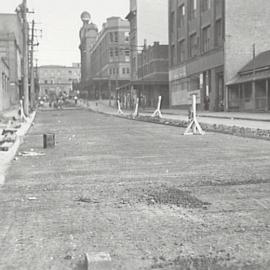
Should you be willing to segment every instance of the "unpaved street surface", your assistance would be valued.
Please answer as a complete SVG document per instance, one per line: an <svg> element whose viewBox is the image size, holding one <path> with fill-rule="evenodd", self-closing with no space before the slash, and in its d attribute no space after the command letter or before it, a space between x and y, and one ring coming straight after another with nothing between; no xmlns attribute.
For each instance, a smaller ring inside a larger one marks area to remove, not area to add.
<svg viewBox="0 0 270 270"><path fill-rule="evenodd" d="M208 134L204 136L182 136L183 129L127 120L95 113L85 110L69 110L60 111L42 111L37 114L35 125L30 131L19 151L34 152L42 155L34 156L19 156L12 163L4 184L0 189L0 269L79 269L78 263L85 252L92 253L104 252L110 256L112 269L134 270L141 269L162 269L167 270L190 269L249 269L270 269L270 142L241 138L218 134ZM57 145L55 149L42 149L42 133L55 132Z"/></svg>

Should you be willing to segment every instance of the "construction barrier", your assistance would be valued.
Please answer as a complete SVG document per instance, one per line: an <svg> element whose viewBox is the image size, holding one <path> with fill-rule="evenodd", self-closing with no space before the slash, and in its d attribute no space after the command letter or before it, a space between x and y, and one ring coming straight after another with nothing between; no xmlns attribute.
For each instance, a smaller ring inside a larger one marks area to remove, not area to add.
<svg viewBox="0 0 270 270"><path fill-rule="evenodd" d="M157 108L152 115L152 117L157 117L162 118L162 115L160 110L162 97L160 96L159 95Z"/></svg>
<svg viewBox="0 0 270 270"><path fill-rule="evenodd" d="M191 121L186 130L184 134L185 135L205 135L205 133L202 129L198 121L197 120L197 115L196 106L197 104L196 99L196 95L192 95L192 114Z"/></svg>

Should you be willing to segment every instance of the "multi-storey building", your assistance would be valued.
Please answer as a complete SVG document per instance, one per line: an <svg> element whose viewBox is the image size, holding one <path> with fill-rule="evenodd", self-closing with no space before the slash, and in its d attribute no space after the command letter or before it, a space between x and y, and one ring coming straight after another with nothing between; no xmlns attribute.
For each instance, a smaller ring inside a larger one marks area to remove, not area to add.
<svg viewBox="0 0 270 270"><path fill-rule="evenodd" d="M5 61L9 68L9 81L7 86L8 92L8 103L5 103L5 107L9 107L10 105L18 103L19 100L22 96L22 87L21 83L22 77L22 65L23 39L22 22L20 18L17 14L0 14L0 57L4 58L4 62Z"/></svg>
<svg viewBox="0 0 270 270"><path fill-rule="evenodd" d="M81 77L80 72L80 65L75 63L71 66L64 66L50 65L42 66L38 67L38 72L40 91L40 96L47 95L59 95L60 92L68 94L73 91L73 87L74 83L78 83Z"/></svg>
<svg viewBox="0 0 270 270"><path fill-rule="evenodd" d="M230 88L225 86L236 76L238 71L253 58L253 44L256 44L256 48L257 54L270 48L270 34L268 30L270 24L269 19L269 14L265 11L270 9L270 2L266 0L260 0L256 1L248 0L169 0L169 45L170 73L169 77L170 83L170 105L175 106L187 107L191 102L191 94L197 94L197 101L200 105L201 109L210 110L232 109L230 105ZM255 100L252 100L252 105L246 108L256 110Z"/></svg>
<svg viewBox="0 0 270 270"><path fill-rule="evenodd" d="M92 79L92 96L106 98L115 98L117 94L118 88L127 83L130 79L130 59L129 36L130 27L128 21L124 20L119 17L110 17L103 25L103 27L98 36L91 50Z"/></svg>
<svg viewBox="0 0 270 270"><path fill-rule="evenodd" d="M136 85L139 91L139 96L143 98L142 102L144 106L151 107L155 107L157 104L158 97L162 95L162 105L166 107L169 105L169 93L168 70L168 45L160 45L159 42L154 42L153 46L146 46L138 56L138 64L137 73L138 79Z"/></svg>
<svg viewBox="0 0 270 270"><path fill-rule="evenodd" d="M148 97L148 103L153 103L153 97L157 94L155 93L146 93L147 89L151 91L155 88L153 84L152 87L147 87L146 83L142 81L142 77L139 73L140 65L148 66L151 63L144 62L146 63L139 62L142 55L146 56L151 52L155 52L155 59L152 59L153 65L159 61L166 63L167 60L163 45L168 45L168 22L167 17L168 1L160 0L150 1L152 0L130 0L130 10L126 18L129 20L130 26L131 74L131 80L130 84L120 90L122 93L126 92L125 97L131 97L134 101L138 96L140 99L142 94L144 99L144 97ZM147 51L147 44L155 44ZM158 52L162 53L160 55L156 54ZM158 42L162 45L157 46ZM162 72L166 72L164 68ZM150 75L154 77L157 75ZM159 86L155 87L159 89ZM161 81L159 81L160 86Z"/></svg>
<svg viewBox="0 0 270 270"><path fill-rule="evenodd" d="M137 69L137 55L144 47L145 43L150 44L157 42L164 45L168 45L168 21L167 19L168 1L160 0L130 0L130 9L129 13L126 18L130 21L130 36L131 58L131 80L135 80L138 78Z"/></svg>
<svg viewBox="0 0 270 270"><path fill-rule="evenodd" d="M9 108L10 104L9 85L10 80L9 75L9 67L7 63L4 58L0 58L0 112L4 110Z"/></svg>

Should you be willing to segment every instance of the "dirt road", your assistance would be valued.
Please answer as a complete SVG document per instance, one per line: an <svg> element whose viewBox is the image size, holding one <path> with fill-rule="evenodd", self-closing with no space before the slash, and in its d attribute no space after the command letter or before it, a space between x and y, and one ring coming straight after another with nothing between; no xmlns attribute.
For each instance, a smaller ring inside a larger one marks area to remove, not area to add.
<svg viewBox="0 0 270 270"><path fill-rule="evenodd" d="M110 256L112 269L134 270L141 269L270 269L269 255L270 251L270 146L269 142L217 134L208 134L202 137L182 136L182 130L177 128L132 121L94 113L84 110L65 110L63 111L42 111L38 113L35 126L31 130L20 150L38 153L40 156L18 156L18 160L13 161L4 185L0 188L0 269L76 269L82 254L104 252ZM55 132L57 143L55 149L42 150L42 133Z"/></svg>

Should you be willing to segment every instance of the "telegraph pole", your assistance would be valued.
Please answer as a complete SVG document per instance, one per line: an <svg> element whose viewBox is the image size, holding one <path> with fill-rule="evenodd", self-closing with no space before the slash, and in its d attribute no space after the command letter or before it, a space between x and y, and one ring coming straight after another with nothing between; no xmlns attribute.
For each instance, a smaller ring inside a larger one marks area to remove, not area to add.
<svg viewBox="0 0 270 270"><path fill-rule="evenodd" d="M34 105L35 93L34 76L34 31L35 23L33 19L32 21L31 38L31 45L30 58L31 74L30 76L31 80L30 97L30 103L32 109Z"/></svg>
<svg viewBox="0 0 270 270"><path fill-rule="evenodd" d="M23 103L24 107L24 112L27 117L29 114L29 92L28 73L28 32L27 13L27 0L23 0L22 7L21 5L22 11L21 9L22 14L23 24L23 77L24 75L23 80L24 100Z"/></svg>

